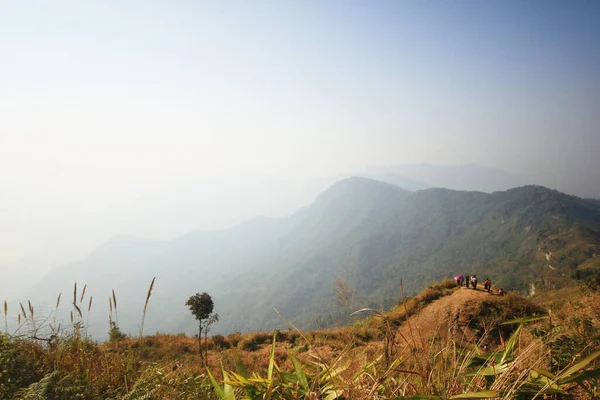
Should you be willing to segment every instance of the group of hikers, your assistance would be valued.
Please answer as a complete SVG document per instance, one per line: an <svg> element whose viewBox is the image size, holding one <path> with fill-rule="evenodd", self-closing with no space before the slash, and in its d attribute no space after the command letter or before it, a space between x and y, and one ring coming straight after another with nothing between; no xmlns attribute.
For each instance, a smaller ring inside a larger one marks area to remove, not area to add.
<svg viewBox="0 0 600 400"><path fill-rule="evenodd" d="M473 289L477 289L478 279L476 275L466 275L462 276L455 276L454 279L459 287L466 286L464 287L469 288L469 284ZM489 293L493 294L491 282L490 278L485 278L484 283L484 290ZM502 296L506 293L503 288L500 288L498 292L499 295Z"/></svg>

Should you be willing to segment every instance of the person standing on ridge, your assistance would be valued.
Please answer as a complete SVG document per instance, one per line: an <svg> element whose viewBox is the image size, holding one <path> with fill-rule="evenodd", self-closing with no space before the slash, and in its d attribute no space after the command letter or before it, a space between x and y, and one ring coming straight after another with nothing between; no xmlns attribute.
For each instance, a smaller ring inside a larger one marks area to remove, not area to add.
<svg viewBox="0 0 600 400"><path fill-rule="evenodd" d="M471 281L472 287L473 289L477 289L477 277L478 276L474 275L471 277Z"/></svg>
<svg viewBox="0 0 600 400"><path fill-rule="evenodd" d="M459 288L462 287L463 279L463 277L461 276L455 276L454 279L456 281L457 285Z"/></svg>

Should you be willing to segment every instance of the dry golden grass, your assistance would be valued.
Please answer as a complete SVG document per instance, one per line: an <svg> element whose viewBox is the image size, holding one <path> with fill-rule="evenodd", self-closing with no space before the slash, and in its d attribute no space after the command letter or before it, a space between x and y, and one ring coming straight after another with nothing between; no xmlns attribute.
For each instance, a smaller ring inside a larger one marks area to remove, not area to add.
<svg viewBox="0 0 600 400"><path fill-rule="evenodd" d="M479 373L490 363L500 365L500 360L489 361L509 348L507 344L518 325L498 325L505 320L540 313L545 310L523 298L512 294L502 297L468 289L457 289L452 281L428 287L417 296L403 301L390 312L367 318L350 326L304 332L293 329L274 332L237 333L208 339L208 366L220 380L224 378L219 370L236 371L239 360L250 373L264 373L273 360L282 372L295 370L293 359L299 360L306 369L317 374L311 385L333 388L347 398L358 399L389 398L420 394L443 396L481 390L499 390L509 397L530 381L533 368L559 371L592 351L575 338L600 340L600 293L582 292L554 307L551 318L531 323L528 329L517 330L519 339L515 341L514 360L506 364L508 369L491 383ZM197 338L180 335L159 334L103 343L92 342L74 325L56 341L15 340L11 342L20 354L33 361L31 379L40 380L57 371L62 379L69 376L74 387L85 381L85 398L133 398L151 395L155 398L210 398L205 365L197 350ZM32 304L28 303L28 311L21 303L19 317L32 327L37 316ZM76 285L74 291L76 319L82 322L85 316L81 307L86 286L78 298ZM113 291L108 303L116 315L117 300ZM271 354L274 335L276 339L273 359ZM151 283L144 310L148 304L152 287ZM480 357L487 361L477 364ZM5 317L9 308L5 302Z"/></svg>

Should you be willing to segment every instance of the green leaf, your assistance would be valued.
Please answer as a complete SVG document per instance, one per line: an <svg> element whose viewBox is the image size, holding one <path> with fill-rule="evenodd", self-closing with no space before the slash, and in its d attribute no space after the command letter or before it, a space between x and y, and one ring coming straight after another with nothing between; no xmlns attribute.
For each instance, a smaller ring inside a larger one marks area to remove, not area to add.
<svg viewBox="0 0 600 400"><path fill-rule="evenodd" d="M591 362L599 356L600 356L600 350L599 350L592 353L567 369L567 370L560 374L560 376L559 380L562 380L563 377L566 378L570 377L572 374L584 368Z"/></svg>
<svg viewBox="0 0 600 400"><path fill-rule="evenodd" d="M227 375L229 379L225 382L223 383L228 383L236 385L246 385L250 384L250 380L242 375L231 372Z"/></svg>
<svg viewBox="0 0 600 400"><path fill-rule="evenodd" d="M451 397L450 399L487 399L501 397L500 392L494 391L483 391L481 392L475 392L459 394Z"/></svg>
<svg viewBox="0 0 600 400"><path fill-rule="evenodd" d="M395 398L395 400L442 400L442 397L438 396L424 395L414 395L410 396L403 396Z"/></svg>
<svg viewBox="0 0 600 400"><path fill-rule="evenodd" d="M308 383L308 381L304 372L299 362L294 356L290 354L290 357L292 361L296 374L299 383L304 390L307 391L309 390Z"/></svg>
<svg viewBox="0 0 600 400"><path fill-rule="evenodd" d="M224 387L224 393L225 395L224 400L236 400L235 398L235 394L234 390L232 386L228 384L225 384Z"/></svg>
<svg viewBox="0 0 600 400"><path fill-rule="evenodd" d="M490 366L478 369L478 370L471 373L467 374L467 376L495 376L499 375L508 369L509 365L507 364L502 364L494 366Z"/></svg>
<svg viewBox="0 0 600 400"><path fill-rule="evenodd" d="M499 325L523 324L540 320L547 319L549 318L548 314L543 316L532 316L519 318L503 322Z"/></svg>
<svg viewBox="0 0 600 400"><path fill-rule="evenodd" d="M207 367L207 372L210 378L212 384L219 399L223 400L226 398L224 390L220 386L208 368Z"/></svg>
<svg viewBox="0 0 600 400"><path fill-rule="evenodd" d="M508 340L505 343L505 348L503 352L502 357L499 364L503 364L507 361L513 358L513 352L519 338L523 325L519 325L518 327Z"/></svg>
<svg viewBox="0 0 600 400"><path fill-rule="evenodd" d="M600 369L594 369L596 370L591 370L576 374L569 377L568 378L559 380L559 385L563 385L574 382L580 384L585 381L590 379L595 378L600 376Z"/></svg>
<svg viewBox="0 0 600 400"><path fill-rule="evenodd" d="M548 371L538 368L533 368L533 371L537 372L539 374L552 380L553 380L557 377L554 374Z"/></svg>
<svg viewBox="0 0 600 400"><path fill-rule="evenodd" d="M234 359L238 373L243 377L247 379L248 378L248 374L246 369L236 349L232 347L232 350Z"/></svg>
<svg viewBox="0 0 600 400"><path fill-rule="evenodd" d="M236 400L235 398L235 394L232 386L224 381L223 391L224 395L223 400ZM224 369L222 369L223 379L225 381L229 381L230 379L229 375L227 373Z"/></svg>
<svg viewBox="0 0 600 400"><path fill-rule="evenodd" d="M268 373L267 377L270 381L272 378L274 363L275 351L276 341L276 334L273 335L273 339L270 357L268 369Z"/></svg>
<svg viewBox="0 0 600 400"><path fill-rule="evenodd" d="M323 374L328 380L332 380L336 378L339 374L346 370L346 366L343 365L335 368L323 368Z"/></svg>
<svg viewBox="0 0 600 400"><path fill-rule="evenodd" d="M335 391L333 391L326 396L323 400L334 400L341 396L342 396L343 392L339 390Z"/></svg>

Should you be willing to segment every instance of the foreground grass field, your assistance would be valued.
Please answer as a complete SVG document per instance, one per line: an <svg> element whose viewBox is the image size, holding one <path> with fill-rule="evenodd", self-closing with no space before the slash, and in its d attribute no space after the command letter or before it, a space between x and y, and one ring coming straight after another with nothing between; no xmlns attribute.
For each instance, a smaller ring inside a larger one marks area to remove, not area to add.
<svg viewBox="0 0 600 400"><path fill-rule="evenodd" d="M456 287L450 280L427 288L416 297L405 299L387 313L365 309L358 313L368 317L346 327L301 333L291 325L289 330L265 333L215 335L206 342L209 348L207 363L203 362L198 352L197 338L162 334L135 338L123 335L113 326L110 342L98 343L86 338L81 304L77 305L69 329L53 330L50 336L41 336L41 324L32 305L22 307L20 335L0 335L0 399L291 399L501 398L514 399L553 398L600 398L600 350L600 295L595 290L581 290L560 302L539 306L513 293L502 297L475 290Z"/></svg>

